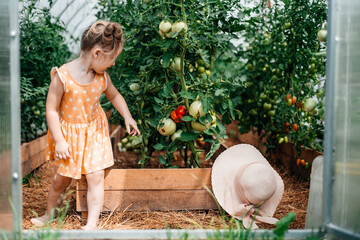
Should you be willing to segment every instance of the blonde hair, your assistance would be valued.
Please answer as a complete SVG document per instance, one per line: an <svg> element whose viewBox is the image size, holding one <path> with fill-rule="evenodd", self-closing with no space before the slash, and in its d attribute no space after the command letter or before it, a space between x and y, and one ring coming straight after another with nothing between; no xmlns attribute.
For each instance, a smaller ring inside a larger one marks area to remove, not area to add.
<svg viewBox="0 0 360 240"><path fill-rule="evenodd" d="M104 53L111 54L119 49L123 44L123 35L122 28L120 24L115 22L101 21L96 21L83 32L81 40L81 51L85 52L91 50L95 45L99 45L102 49Z"/></svg>

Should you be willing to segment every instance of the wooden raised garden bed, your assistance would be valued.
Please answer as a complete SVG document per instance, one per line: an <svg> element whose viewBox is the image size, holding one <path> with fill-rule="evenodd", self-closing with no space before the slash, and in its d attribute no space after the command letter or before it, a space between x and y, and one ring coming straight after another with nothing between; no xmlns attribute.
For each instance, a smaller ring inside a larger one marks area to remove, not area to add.
<svg viewBox="0 0 360 240"><path fill-rule="evenodd" d="M138 210L144 209L155 210L186 210L217 209L216 202L206 188L211 189L211 168L207 167L203 168L180 168L174 169L156 168L161 166L156 164L159 152L153 153L150 168L142 168L135 163L142 156L131 151L120 152L117 147L117 143L125 136L125 130L119 127L114 130L110 136L112 142L114 155L115 165L109 169L105 170L104 190L105 190L103 211ZM84 176L77 182L76 191L76 210L80 212L85 217L87 213L87 185L85 176ZM180 154L174 154L180 163L182 160ZM201 158L205 160L205 152ZM220 151L224 150L223 146Z"/></svg>
<svg viewBox="0 0 360 240"><path fill-rule="evenodd" d="M119 152L115 144L124 136L124 132L120 128L115 129L111 135L115 159L123 158L120 165L115 163L114 167L105 171L105 198L103 211L118 211L122 209L131 210L147 209L152 210L181 210L214 209L218 208L211 194L203 187L206 186L211 190L211 167L212 163L220 153L232 145L239 143L245 143L253 145L265 155L266 149L264 145L266 139L262 139L255 133L250 132L245 134L240 134L237 130L237 125L234 123L228 126L228 131L236 131L233 137L236 143L227 140L214 155L209 166L204 168L196 169L181 168L177 169L151 168L141 169L132 167L132 169L127 168L127 163L132 166L136 166L136 160L141 157L133 152ZM311 167L307 169L301 166L296 166L296 160L298 157L293 144L289 143L280 145L277 149L277 161L284 165L286 169L294 171L306 179L309 178ZM87 212L86 190L87 188L85 177L84 177L77 183L76 202L76 210L86 216ZM310 165L315 158L323 153L308 149L302 151L301 157L308 161ZM156 163L158 154L154 153L152 158ZM178 154L177 158L182 158Z"/></svg>
<svg viewBox="0 0 360 240"><path fill-rule="evenodd" d="M124 209L131 210L147 209L154 210L176 210L215 209L217 208L214 200L204 186L211 188L211 168L200 168L198 169L107 169L105 172L105 198L103 211L112 211ZM78 183L76 196L77 200L76 209L86 215L87 207L86 193L87 185L84 176Z"/></svg>

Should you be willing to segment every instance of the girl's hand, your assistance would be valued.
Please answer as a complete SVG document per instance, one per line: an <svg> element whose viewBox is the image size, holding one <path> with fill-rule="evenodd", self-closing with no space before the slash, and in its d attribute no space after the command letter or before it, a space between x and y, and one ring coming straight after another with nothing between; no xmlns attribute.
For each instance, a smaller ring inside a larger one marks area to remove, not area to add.
<svg viewBox="0 0 360 240"><path fill-rule="evenodd" d="M128 134L134 136L137 134L139 135L141 134L139 130L136 122L133 118L128 118L130 119L125 119L125 123ZM132 126L132 131L131 129Z"/></svg>
<svg viewBox="0 0 360 240"><path fill-rule="evenodd" d="M65 140L57 143L55 143L55 156L59 158L60 159L67 159L71 157L71 149L68 143Z"/></svg>

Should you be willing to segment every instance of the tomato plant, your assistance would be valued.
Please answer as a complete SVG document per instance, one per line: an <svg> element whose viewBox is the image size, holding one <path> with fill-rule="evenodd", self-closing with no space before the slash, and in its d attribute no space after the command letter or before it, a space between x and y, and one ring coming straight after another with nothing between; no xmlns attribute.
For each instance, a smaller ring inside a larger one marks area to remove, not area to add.
<svg viewBox="0 0 360 240"><path fill-rule="evenodd" d="M327 4L325 0L317 1L269 1L271 8L267 7L267 1L262 1L254 6L244 9L243 13L246 17L247 21L246 29L243 31L244 43L239 53L244 63L241 74L241 87L237 89L237 94L241 96L234 101L235 108L243 113L239 121L239 128L242 133L247 132L253 129L260 135L265 133L267 137L267 146L270 151L276 148L277 144L285 141L285 137L296 145L298 151L303 146L321 151L324 129L323 115L324 111L324 91L325 71L326 31L318 31L326 29L326 22Z"/></svg>
<svg viewBox="0 0 360 240"><path fill-rule="evenodd" d="M148 152L142 151L142 165L145 166L153 151L160 150L165 150L166 154L159 157L160 163L167 167L177 167L172 164L175 151L180 151L185 160L185 166L192 166L199 167L200 163L196 139L203 139L202 142L211 144L211 148L205 159L208 159L220 145L219 141L226 136L225 127L218 116L221 114L223 122L227 123L237 117L231 93L239 83L213 75L212 70L215 63L222 54L235 48L230 40L236 37L235 33L245 29L240 19L229 12L242 9L237 0L211 1L204 0L198 1L167 1L153 0L145 3L141 0L129 1L121 1L101 0L98 18L119 22L123 27L124 35L126 39L123 52L117 61L117 65L109 71L114 83L128 103L129 108L134 118L141 120L140 128L143 140L148 139ZM119 113L114 111L111 120L124 124ZM140 87L137 91L130 91L129 84L137 83ZM192 151L191 155L187 156L188 150Z"/></svg>

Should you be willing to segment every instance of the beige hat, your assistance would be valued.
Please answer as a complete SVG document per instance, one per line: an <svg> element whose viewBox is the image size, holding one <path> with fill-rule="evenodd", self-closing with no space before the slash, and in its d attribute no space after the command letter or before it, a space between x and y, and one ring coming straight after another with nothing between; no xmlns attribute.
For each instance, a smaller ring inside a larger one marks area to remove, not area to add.
<svg viewBox="0 0 360 240"><path fill-rule="evenodd" d="M220 154L214 163L212 170L212 188L216 198L222 208L231 215L241 220L245 228L257 228L256 222L264 222L274 224L279 220L272 217L282 197L284 190L284 185L282 180L278 173L274 170L268 162L256 148L248 144L240 144L231 147Z"/></svg>

